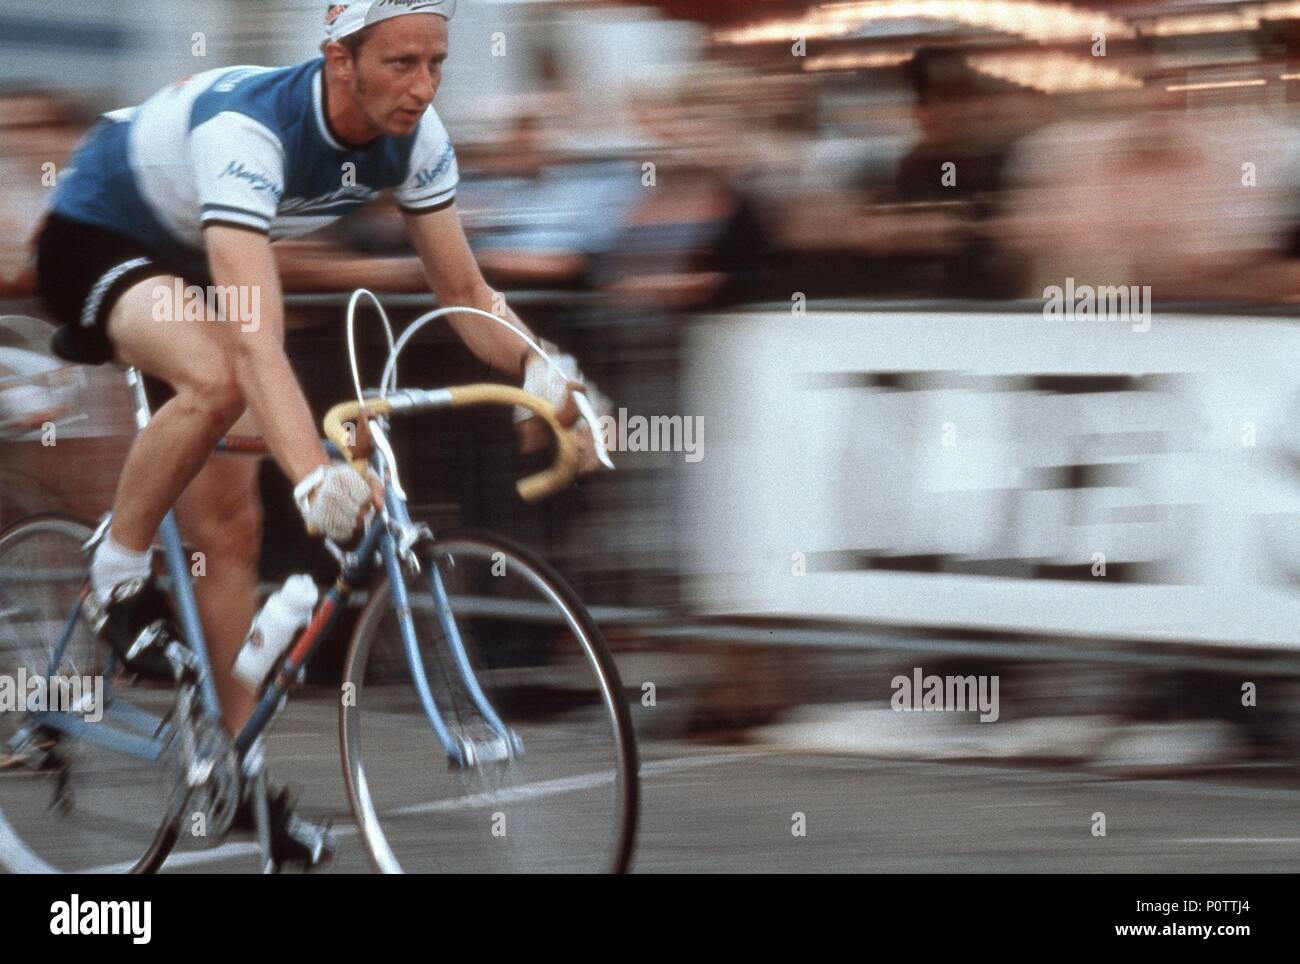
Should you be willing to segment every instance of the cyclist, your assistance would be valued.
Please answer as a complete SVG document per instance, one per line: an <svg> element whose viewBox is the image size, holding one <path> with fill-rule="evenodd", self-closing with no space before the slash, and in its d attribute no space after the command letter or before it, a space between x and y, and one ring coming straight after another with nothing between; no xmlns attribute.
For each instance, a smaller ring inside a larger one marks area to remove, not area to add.
<svg viewBox="0 0 1300 964"><path fill-rule="evenodd" d="M468 246L454 202L458 177L455 154L432 103L440 82L454 0L369 0L327 6L322 57L287 68L236 67L206 71L167 87L138 107L107 114L83 142L55 192L37 243L37 284L59 325L54 352L74 362L131 364L148 374L156 414L130 448L114 501L112 525L90 563L96 630L122 657L145 628L172 615L163 593L151 583L150 552L157 528L173 503L187 540L206 556L206 574L195 583L226 727L237 733L251 713L255 699L231 677L230 667L256 612L255 587L261 520L254 462L211 454L225 433L260 434L294 487L295 500L306 524L339 543L351 539L378 495L372 485L348 466L330 463L285 352L282 296L271 241L316 230L388 188L394 192L430 286L441 304L475 307L524 326L486 284ZM577 417L569 392L587 387L570 358L560 378L506 328L465 315L451 322L474 355L557 405L567 425ZM286 792L272 798L273 858L314 867L333 855L330 828L298 818ZM523 449L545 445L543 425L516 412ZM167 305L168 299L191 284L218 293L197 311L193 300ZM583 472L598 465L588 428L578 438ZM239 824L252 825L245 805Z"/></svg>

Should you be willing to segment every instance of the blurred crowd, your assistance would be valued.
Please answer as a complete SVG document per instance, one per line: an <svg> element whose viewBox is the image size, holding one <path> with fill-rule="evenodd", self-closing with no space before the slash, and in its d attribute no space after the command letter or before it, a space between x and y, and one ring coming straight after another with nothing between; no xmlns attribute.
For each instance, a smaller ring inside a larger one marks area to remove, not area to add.
<svg viewBox="0 0 1300 964"><path fill-rule="evenodd" d="M1247 64L1265 83L1208 84L1209 93L1189 93L1155 68L1150 57L1134 52L1082 64L1039 57L1027 80L1012 56L992 57L955 46L922 46L871 69L778 71L707 57L680 79L631 91L626 114L606 128L584 108L581 88L554 80L549 89L519 97L491 131L457 141L463 181L458 204L488 280L504 290L551 289L601 292L616 306L685 309L805 297L1041 298L1044 286L1063 282L1152 285L1156 299L1287 302L1300 295L1295 257L1300 251L1300 172L1285 59ZM49 191L93 113L61 95L37 90L0 91L0 294L22 294L30 285L27 245ZM424 284L394 206L381 201L318 238L279 247L288 290L420 290Z"/></svg>

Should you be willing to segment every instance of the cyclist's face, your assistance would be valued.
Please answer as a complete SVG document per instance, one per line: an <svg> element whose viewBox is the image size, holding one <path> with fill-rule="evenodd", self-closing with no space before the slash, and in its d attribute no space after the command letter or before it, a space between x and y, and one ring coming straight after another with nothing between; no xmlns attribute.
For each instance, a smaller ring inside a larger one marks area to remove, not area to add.
<svg viewBox="0 0 1300 964"><path fill-rule="evenodd" d="M442 66L448 51L448 23L443 17L432 14L414 14L395 18L379 23L362 46L357 58L351 92L367 121L374 129L388 135L399 136L411 133L434 98L442 78Z"/></svg>

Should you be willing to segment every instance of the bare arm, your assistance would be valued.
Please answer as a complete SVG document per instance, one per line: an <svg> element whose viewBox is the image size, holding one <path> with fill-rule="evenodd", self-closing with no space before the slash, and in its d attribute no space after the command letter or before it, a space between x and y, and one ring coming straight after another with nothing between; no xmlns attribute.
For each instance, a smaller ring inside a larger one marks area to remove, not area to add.
<svg viewBox="0 0 1300 964"><path fill-rule="evenodd" d="M285 353L283 299L275 259L268 239L258 233L215 224L204 231L213 280L217 286L236 286L244 293L243 302L254 309L249 317L226 322L235 345L236 380L274 458L294 485L328 461L305 398Z"/></svg>
<svg viewBox="0 0 1300 964"><path fill-rule="evenodd" d="M531 336L531 332L485 281L466 238L456 209L453 205L440 211L406 217L411 237L433 292L442 306L465 306L477 308L503 318ZM526 358L533 353L524 342L503 326L477 316L452 314L448 317L452 327L477 357L518 382L523 381ZM540 419L530 418L516 424L523 452L537 451L548 443L548 431ZM588 473L598 467L590 427L584 427L577 435L579 471ZM578 410L570 392L557 415L562 425L572 425L578 420Z"/></svg>
<svg viewBox="0 0 1300 964"><path fill-rule="evenodd" d="M457 208L453 205L440 211L419 215L405 215L406 223L430 287L442 306L468 306L497 315L531 336L531 332L485 281L464 233ZM452 314L448 319L452 327L475 355L493 368L517 380L522 379L525 354L530 350L521 340L502 326L477 316Z"/></svg>

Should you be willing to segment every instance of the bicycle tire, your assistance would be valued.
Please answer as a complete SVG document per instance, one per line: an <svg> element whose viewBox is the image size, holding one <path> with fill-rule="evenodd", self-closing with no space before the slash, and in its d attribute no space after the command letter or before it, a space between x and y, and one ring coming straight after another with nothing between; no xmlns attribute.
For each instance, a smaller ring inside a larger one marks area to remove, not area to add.
<svg viewBox="0 0 1300 964"><path fill-rule="evenodd" d="M151 805L122 812L122 801L139 797L143 786L135 781L141 770L164 773L161 767L148 763L122 775L111 769L114 761L127 758L64 733L52 744L45 730L40 743L50 747L45 766L33 768L14 755L0 771L0 865L14 873L87 872L151 873L158 870L176 843L180 821L167 821L162 813L152 830L148 817L137 817L137 810L152 811ZM87 566L81 547L94 530L87 523L58 513L27 517L0 531L0 677L14 678L21 667L29 678L36 672L100 677L108 670L108 649L94 639L79 617L56 667L54 647L84 585ZM0 713L0 755L6 754L15 735L29 723L17 712ZM53 797L43 813L38 805L46 796L46 781L53 781ZM114 786L111 796L88 797L86 790ZM122 832L128 827L137 840L111 836L113 827ZM117 690L132 690L124 677L115 684Z"/></svg>
<svg viewBox="0 0 1300 964"><path fill-rule="evenodd" d="M593 675L605 716L599 723L587 722L580 732L601 731L608 724L614 762L615 803L610 811L610 839L602 867L612 872L626 872L632 861L639 809L638 764L634 730L615 663L600 629L577 595L553 567L524 546L490 532L464 529L445 532L421 548L422 565L451 556L463 570L467 556L503 560L506 571L514 567L558 609L562 618L560 633L577 641ZM354 631L344 664L343 685L351 685L353 698L340 701L340 734L345 784L363 844L373 868L381 872L404 872L383 825L392 812L410 812L410 806L397 810L376 805L371 782L362 759L361 721L367 711L367 671L383 626L393 633L391 588L386 577L374 589ZM582 779L564 778L543 781L549 785L582 786ZM421 651L439 646L432 629L427 640L421 633ZM415 714L429 744L436 744L427 722ZM590 704L588 696L558 697L559 702ZM500 669L484 671L479 659L475 675L503 674ZM541 724L530 723L529 738L536 741ZM459 630L465 632L465 616L456 616ZM409 665L402 661L402 667L409 685ZM426 581L419 585L426 596L431 595ZM385 747L387 765L394 747ZM525 740L523 759L527 759L529 740ZM537 794L535 782L524 791ZM588 713L578 710L584 722L589 720ZM527 680L530 670L525 669L519 674Z"/></svg>

